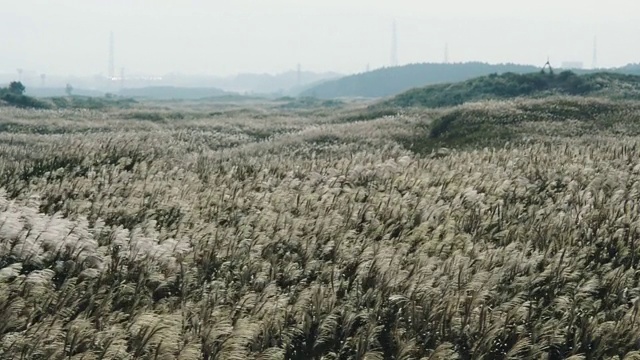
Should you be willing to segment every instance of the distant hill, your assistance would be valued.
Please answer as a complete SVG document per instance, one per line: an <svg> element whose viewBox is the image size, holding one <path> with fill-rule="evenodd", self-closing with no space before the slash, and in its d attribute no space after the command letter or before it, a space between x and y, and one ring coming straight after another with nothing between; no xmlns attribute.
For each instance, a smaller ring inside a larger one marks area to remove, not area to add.
<svg viewBox="0 0 640 360"><path fill-rule="evenodd" d="M130 88L121 89L118 93L118 95L126 97L137 98L143 98L159 100L192 100L224 96L232 94L216 88L197 88L183 87L161 86L156 86L152 87Z"/></svg>
<svg viewBox="0 0 640 360"><path fill-rule="evenodd" d="M331 72L323 73L318 73L307 71L301 71L299 78L297 71L290 71L277 74L264 74L246 73L225 77L194 75L166 74L157 86L198 87L203 88L208 87L212 87L231 92L241 93L271 95L296 95L302 90L308 86L327 80L339 78L341 74ZM146 86L141 83L135 83L130 81L132 88Z"/></svg>
<svg viewBox="0 0 640 360"><path fill-rule="evenodd" d="M629 64L622 67L617 68L613 69L607 71L631 75L640 75L640 63L636 63L638 64Z"/></svg>
<svg viewBox="0 0 640 360"><path fill-rule="evenodd" d="M226 76L220 76L205 74L184 74L177 72L165 74L131 73L127 74L124 84L125 88L129 89L151 87L206 88L214 88L226 91L245 94L281 96L290 95L298 95L300 91L324 81L339 78L344 74L333 72L298 71L293 70L274 74L264 73L243 73ZM61 76L54 74L47 74L45 85L38 72L28 71L23 74L22 82L28 90L30 96L41 97L66 96L64 89L67 83L73 86L75 94L83 96L103 96L106 92L115 93L122 85L120 81L113 81L102 75L86 76ZM0 86L6 86L12 81L18 81L16 72L10 73L0 73Z"/></svg>
<svg viewBox="0 0 640 360"><path fill-rule="evenodd" d="M570 71L559 72L551 75L539 72L524 74L507 73L499 75L495 74L480 77L457 83L432 85L407 91L381 104L385 106L406 107L416 106L433 107L442 107L459 105L466 102L494 99L503 99L521 97L542 97L554 95L602 96L611 98L630 99L640 99L640 76L614 73L597 73L578 75Z"/></svg>
<svg viewBox="0 0 640 360"><path fill-rule="evenodd" d="M228 91L257 93L260 94L270 94L297 95L301 90L310 85L320 83L329 80L339 78L341 75L337 73L326 73L300 72L299 86L298 83L298 74L294 71L290 71L275 75L267 74L240 74L236 76L225 79L221 79L217 86Z"/></svg>
<svg viewBox="0 0 640 360"><path fill-rule="evenodd" d="M372 98L396 95L412 88L433 84L462 81L476 77L493 73L502 73L506 72L525 73L536 71L538 67L526 65L508 64L501 64L495 65L477 62L449 64L431 63L414 64L397 67L384 68L364 73L353 75L322 83L303 91L301 95L321 98L325 99L345 97L365 97Z"/></svg>

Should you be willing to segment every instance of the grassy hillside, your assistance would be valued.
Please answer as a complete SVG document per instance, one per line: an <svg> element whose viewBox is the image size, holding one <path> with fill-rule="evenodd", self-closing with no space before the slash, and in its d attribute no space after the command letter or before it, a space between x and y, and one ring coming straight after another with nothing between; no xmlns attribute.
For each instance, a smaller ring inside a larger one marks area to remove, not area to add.
<svg viewBox="0 0 640 360"><path fill-rule="evenodd" d="M613 136L640 136L640 102L636 101L562 96L554 96L540 99L523 98L507 101L485 101L466 104L452 108L426 110L423 114L429 121L417 122L407 136L397 138L406 148L420 154L428 154L442 147L448 148L471 149L488 146L493 147L500 147L509 142L518 143L531 139L546 140L561 137L571 138L607 134Z"/></svg>
<svg viewBox="0 0 640 360"><path fill-rule="evenodd" d="M415 106L438 107L455 106L466 102L493 99L505 99L525 96L530 97L542 97L552 95L604 96L613 98L632 99L640 99L640 76L611 73L599 73L579 75L569 71L552 74L538 72L525 74L506 73L501 75L495 74L480 77L457 83L433 85L410 90L383 103L388 106L407 107Z"/></svg>
<svg viewBox="0 0 640 360"><path fill-rule="evenodd" d="M523 65L507 64L494 65L483 63L471 62L469 63L445 64L428 63L414 64L398 67L384 68L360 74L345 77L331 81L327 81L304 91L301 95L322 98L357 97L384 97L397 94L412 88L419 87L431 84L461 81L488 74L508 72L525 73L535 71L536 67Z"/></svg>

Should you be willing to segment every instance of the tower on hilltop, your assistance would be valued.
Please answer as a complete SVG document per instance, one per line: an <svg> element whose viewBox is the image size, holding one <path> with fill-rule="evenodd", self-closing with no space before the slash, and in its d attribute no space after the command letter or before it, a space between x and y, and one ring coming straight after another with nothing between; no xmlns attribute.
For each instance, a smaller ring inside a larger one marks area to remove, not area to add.
<svg viewBox="0 0 640 360"><path fill-rule="evenodd" d="M395 19L392 24L392 34L391 55L391 66L398 66L397 42L397 27Z"/></svg>
<svg viewBox="0 0 640 360"><path fill-rule="evenodd" d="M110 33L109 50L109 57L108 62L109 66L108 71L108 75L110 79L114 79L116 77L115 70L115 56L114 51L115 53L114 35L113 32Z"/></svg>

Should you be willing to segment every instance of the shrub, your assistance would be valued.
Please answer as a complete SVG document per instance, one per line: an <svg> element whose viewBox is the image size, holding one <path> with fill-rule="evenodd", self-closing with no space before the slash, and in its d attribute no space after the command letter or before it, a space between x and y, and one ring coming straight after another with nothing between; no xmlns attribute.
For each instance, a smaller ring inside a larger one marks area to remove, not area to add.
<svg viewBox="0 0 640 360"><path fill-rule="evenodd" d="M51 108L47 103L25 95L8 92L3 95L0 98L1 99L11 105L24 108L45 109Z"/></svg>

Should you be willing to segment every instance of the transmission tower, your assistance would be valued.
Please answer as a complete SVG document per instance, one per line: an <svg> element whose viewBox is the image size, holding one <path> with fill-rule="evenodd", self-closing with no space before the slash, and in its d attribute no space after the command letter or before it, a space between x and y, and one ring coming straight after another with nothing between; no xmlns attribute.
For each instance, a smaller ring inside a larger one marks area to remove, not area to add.
<svg viewBox="0 0 640 360"><path fill-rule="evenodd" d="M108 63L109 61L108 75L110 79L116 78L115 77L115 56L114 51L115 53L114 35L113 32L110 33L109 52L109 56Z"/></svg>
<svg viewBox="0 0 640 360"><path fill-rule="evenodd" d="M300 87L301 85L301 65L299 62L297 65L297 86Z"/></svg>
<svg viewBox="0 0 640 360"><path fill-rule="evenodd" d="M41 87L45 87L46 76L47 75L43 73L43 74L40 75L41 83Z"/></svg>
<svg viewBox="0 0 640 360"><path fill-rule="evenodd" d="M445 43L444 54L444 63L447 64L449 63L449 54L448 43Z"/></svg>
<svg viewBox="0 0 640 360"><path fill-rule="evenodd" d="M593 44L593 50L592 65L592 69L597 69L597 39L594 35Z"/></svg>
<svg viewBox="0 0 640 360"><path fill-rule="evenodd" d="M542 74L545 74L545 69L548 68L549 70L549 74L552 75L554 74L553 69L550 62L549 57L547 57L547 60L543 67L541 71Z"/></svg>
<svg viewBox="0 0 640 360"><path fill-rule="evenodd" d="M20 68L18 70L17 68L18 77L18 81L21 82L22 82L22 78L23 70L24 69Z"/></svg>
<svg viewBox="0 0 640 360"><path fill-rule="evenodd" d="M397 45L397 31L396 22L394 19L392 26L392 34L391 55L391 66L398 66Z"/></svg>

